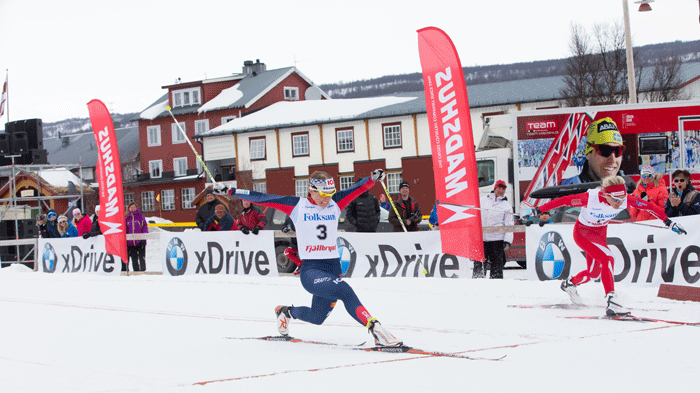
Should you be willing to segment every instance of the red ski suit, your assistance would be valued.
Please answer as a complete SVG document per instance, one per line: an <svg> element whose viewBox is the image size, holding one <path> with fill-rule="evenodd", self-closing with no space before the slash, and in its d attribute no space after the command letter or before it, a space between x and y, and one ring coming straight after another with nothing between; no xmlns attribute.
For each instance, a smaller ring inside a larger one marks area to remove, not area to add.
<svg viewBox="0 0 700 393"><path fill-rule="evenodd" d="M611 251L607 245L607 225L617 214L629 206L639 210L647 211L662 220L666 220L668 216L658 207L629 194L626 199L618 209L614 209L608 204L600 189L594 189L583 193L557 198L539 207L541 211L548 211L563 206L582 207L580 216L574 226L573 238L576 243L586 254L587 269L580 272L570 279L574 285L579 285L600 277L606 294L614 290L614 258Z"/></svg>

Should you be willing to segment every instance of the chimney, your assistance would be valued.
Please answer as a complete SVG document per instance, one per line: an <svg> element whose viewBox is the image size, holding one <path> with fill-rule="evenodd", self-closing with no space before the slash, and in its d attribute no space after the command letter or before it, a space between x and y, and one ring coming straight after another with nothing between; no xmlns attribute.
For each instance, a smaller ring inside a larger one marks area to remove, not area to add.
<svg viewBox="0 0 700 393"><path fill-rule="evenodd" d="M251 75L255 76L260 73L266 71L266 66L263 62L262 64L258 58L254 64L252 60L245 60L242 69L242 73L247 75Z"/></svg>

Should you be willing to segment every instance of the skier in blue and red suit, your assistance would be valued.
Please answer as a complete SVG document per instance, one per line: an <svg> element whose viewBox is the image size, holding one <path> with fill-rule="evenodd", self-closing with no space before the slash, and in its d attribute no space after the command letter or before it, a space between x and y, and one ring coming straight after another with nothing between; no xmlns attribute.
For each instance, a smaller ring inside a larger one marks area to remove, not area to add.
<svg viewBox="0 0 700 393"><path fill-rule="evenodd" d="M327 172L315 171L309 178L309 191L306 198L272 195L247 190L220 188L217 193L232 195L259 205L275 208L287 214L293 222L296 230L299 256L303 261L300 270L300 279L304 288L313 295L311 307L279 306L275 309L280 334L289 335L289 319L298 319L317 325L323 324L338 300L342 301L348 313L359 323L366 327L374 337L377 345L388 346L397 346L403 344L390 333L366 310L353 290L343 279L337 243L337 229L341 211L354 199L383 179L385 175L383 170L379 169L372 172L371 176L362 179L354 185L344 190L336 192L334 180Z"/></svg>

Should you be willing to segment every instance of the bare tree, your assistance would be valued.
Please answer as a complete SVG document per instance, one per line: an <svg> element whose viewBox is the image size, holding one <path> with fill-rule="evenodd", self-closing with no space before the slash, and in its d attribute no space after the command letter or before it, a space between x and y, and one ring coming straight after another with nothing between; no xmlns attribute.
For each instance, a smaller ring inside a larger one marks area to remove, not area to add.
<svg viewBox="0 0 700 393"><path fill-rule="evenodd" d="M564 80L566 87L559 91L565 97L566 105L571 107L582 106L586 106L590 104L590 93L589 88L593 75L591 65L591 59L592 55L589 46L589 38L584 28L580 25L571 23L571 36L569 44L569 49L573 55L565 60L565 67L566 73Z"/></svg>
<svg viewBox="0 0 700 393"><path fill-rule="evenodd" d="M649 102L659 102L686 99L681 92L680 88L682 81L680 74L682 60L679 56L672 54L660 57L654 67L653 75L648 95Z"/></svg>
<svg viewBox="0 0 700 393"><path fill-rule="evenodd" d="M594 32L596 54L593 58L594 78L591 87L594 104L615 104L623 102L627 100L628 90L626 82L627 78L626 57L624 27L618 22L613 25L596 25Z"/></svg>
<svg viewBox="0 0 700 393"><path fill-rule="evenodd" d="M627 103L629 95L627 77L625 36L623 24L619 22L612 25L595 25L592 39L580 25L572 24L569 46L572 56L566 60L566 75L564 79L566 87L560 91L568 106L582 106ZM638 58L638 53L634 52L637 93L644 89L648 101L665 101L683 99L680 89L681 82L680 71L682 61L680 57L671 55L663 57L655 62L652 77L645 78L646 67ZM651 82L643 83L651 78Z"/></svg>

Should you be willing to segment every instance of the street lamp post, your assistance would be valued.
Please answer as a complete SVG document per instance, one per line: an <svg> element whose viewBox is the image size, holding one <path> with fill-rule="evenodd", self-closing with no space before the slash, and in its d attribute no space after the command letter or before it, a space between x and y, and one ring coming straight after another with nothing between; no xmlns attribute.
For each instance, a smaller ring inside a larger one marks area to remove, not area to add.
<svg viewBox="0 0 700 393"><path fill-rule="evenodd" d="M636 104L637 102L635 75L632 45L631 40L631 32L629 16L628 0L623 0L623 10L625 33L626 54L627 70L628 78L629 100L629 104Z"/></svg>
<svg viewBox="0 0 700 393"><path fill-rule="evenodd" d="M630 26L628 2L627 0L623 0L623 12L625 32L626 58L628 79L629 99L629 103L633 104L637 104L636 82L633 56L633 52L631 40L631 30ZM640 12L651 11L651 7L649 4L655 0L642 0L640 1L636 1L635 4L640 4L639 10Z"/></svg>

